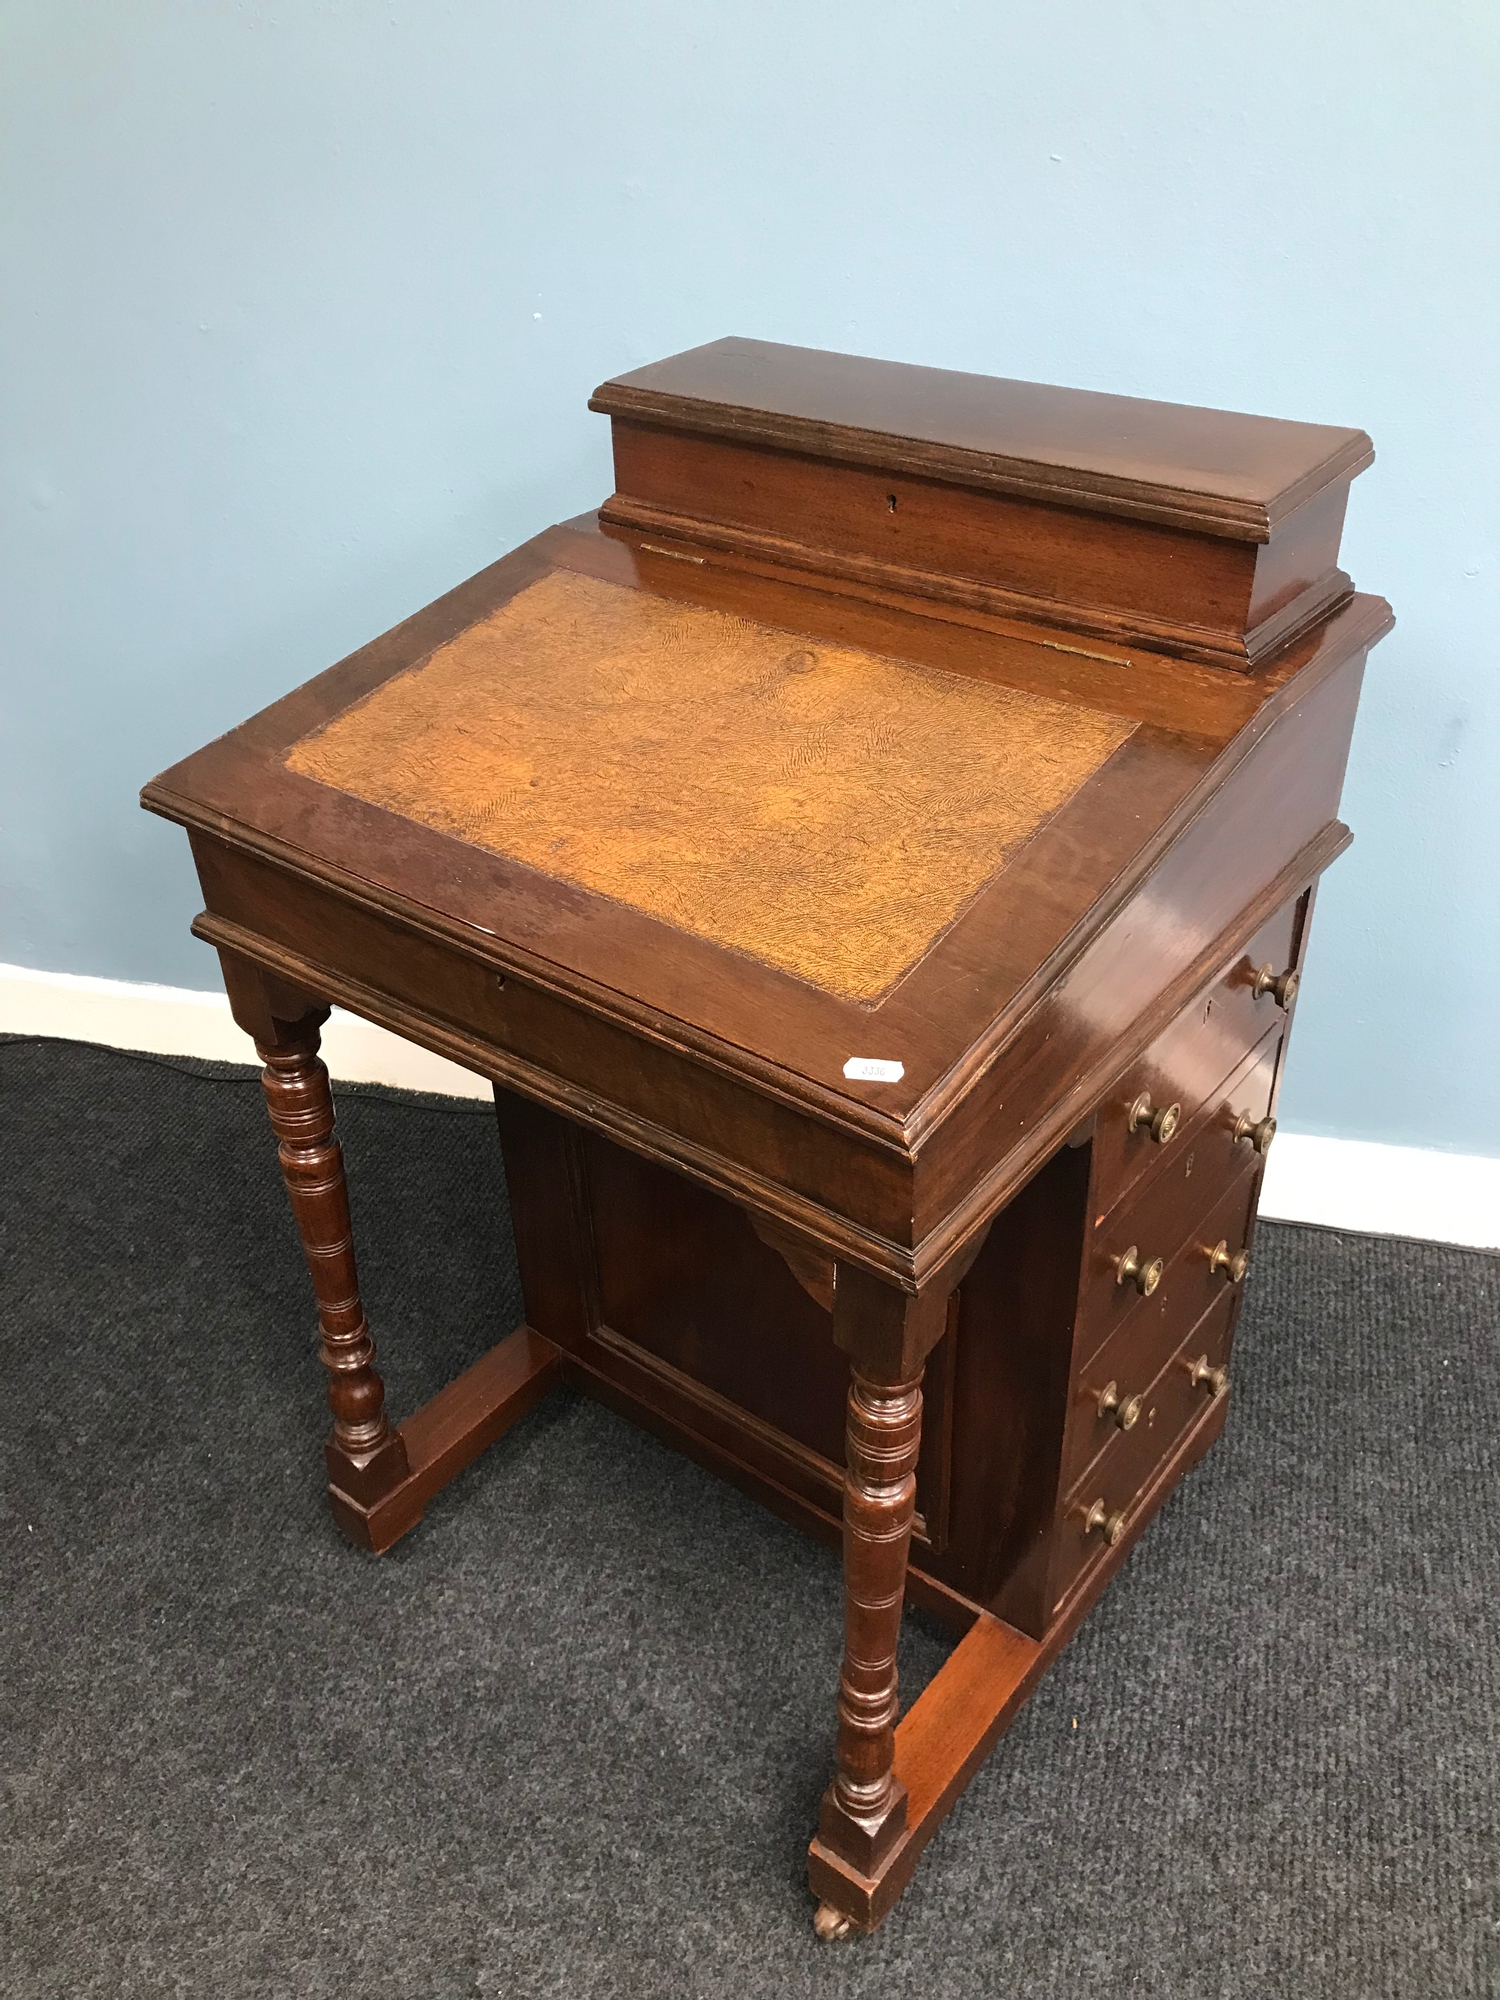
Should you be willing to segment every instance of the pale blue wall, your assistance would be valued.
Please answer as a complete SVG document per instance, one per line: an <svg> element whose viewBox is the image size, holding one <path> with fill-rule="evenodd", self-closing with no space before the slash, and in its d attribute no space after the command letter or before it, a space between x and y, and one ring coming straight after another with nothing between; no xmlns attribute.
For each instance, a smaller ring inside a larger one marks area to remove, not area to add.
<svg viewBox="0 0 1500 2000"><path fill-rule="evenodd" d="M595 504L609 486L606 424L583 406L604 376L726 332L1365 427L1381 455L1354 491L1345 560L1395 603L1402 623L1375 655L1345 799L1358 842L1327 880L1285 1113L1304 1129L1497 1152L1497 820L1496 236L1500 11L1490 0L955 4L497 4L493 1L6 0L0 18L4 756L1 959L208 987L216 969L186 930L198 902L181 835L136 810L139 782L548 523Z"/></svg>

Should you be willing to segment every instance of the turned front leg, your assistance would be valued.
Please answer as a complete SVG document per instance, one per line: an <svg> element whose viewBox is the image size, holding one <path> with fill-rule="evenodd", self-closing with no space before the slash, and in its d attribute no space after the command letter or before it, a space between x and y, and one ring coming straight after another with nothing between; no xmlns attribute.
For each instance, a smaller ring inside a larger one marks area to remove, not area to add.
<svg viewBox="0 0 1500 2000"><path fill-rule="evenodd" d="M265 1066L262 1079L272 1125L279 1141L279 1159L317 1301L321 1359L328 1374L327 1399L334 1427L325 1449L333 1513L351 1539L370 1545L365 1510L408 1476L406 1452L400 1435L390 1429L384 1407L384 1385L376 1368L374 1344L359 1294L346 1182L327 1070L320 1058L317 1016L288 1027L278 1023L278 1039L255 1044Z"/></svg>
<svg viewBox="0 0 1500 2000"><path fill-rule="evenodd" d="M866 1874L872 1873L906 1826L906 1792L893 1771L898 1701L897 1653L904 1603L907 1561L915 1504L915 1473L921 1438L920 1370L912 1379L887 1384L871 1380L856 1368L852 1373L847 1412L844 1535L845 1647L838 1692L834 1777L820 1815L820 1838Z"/></svg>
<svg viewBox="0 0 1500 2000"><path fill-rule="evenodd" d="M834 1275L833 1340L851 1358L843 1516L845 1644L838 1694L834 1777L824 1797L809 1857L809 1882L821 1900L815 1922L821 1937L840 1937L854 1921L868 1928L879 1895L875 1880L899 1864L907 1823L907 1793L895 1770L898 1693L897 1658L914 1513L922 1412L921 1379L926 1358L945 1330L949 1292L961 1270L945 1271L918 1294L906 1294L887 1279L840 1260Z"/></svg>

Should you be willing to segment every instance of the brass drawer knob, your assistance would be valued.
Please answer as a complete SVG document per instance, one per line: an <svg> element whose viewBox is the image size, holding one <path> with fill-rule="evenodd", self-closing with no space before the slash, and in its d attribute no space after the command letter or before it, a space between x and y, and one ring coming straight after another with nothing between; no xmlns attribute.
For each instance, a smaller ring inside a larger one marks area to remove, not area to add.
<svg viewBox="0 0 1500 2000"><path fill-rule="evenodd" d="M1247 1111L1238 1115L1233 1126L1233 1136L1236 1141L1248 1141L1258 1154L1265 1155L1277 1132L1277 1120L1270 1116L1255 1121Z"/></svg>
<svg viewBox="0 0 1500 2000"><path fill-rule="evenodd" d="M1222 1239L1207 1253L1211 1271L1223 1274L1232 1285L1242 1282L1248 1268L1248 1254L1243 1250L1230 1253L1226 1240Z"/></svg>
<svg viewBox="0 0 1500 2000"><path fill-rule="evenodd" d="M1204 1387L1216 1399L1226 1392L1228 1384L1227 1369L1222 1365L1211 1365L1206 1354L1198 1357L1187 1365L1190 1381L1194 1387Z"/></svg>
<svg viewBox="0 0 1500 2000"><path fill-rule="evenodd" d="M1124 1510L1109 1511L1103 1498L1094 1501L1085 1513L1083 1532L1086 1536L1097 1530L1101 1532L1104 1540L1109 1546L1116 1546L1125 1532L1126 1518Z"/></svg>
<svg viewBox="0 0 1500 2000"><path fill-rule="evenodd" d="M1163 1261L1159 1256L1142 1263L1137 1246L1131 1245L1115 1262L1118 1284L1132 1283L1142 1296L1150 1296L1158 1288L1163 1272Z"/></svg>
<svg viewBox="0 0 1500 2000"><path fill-rule="evenodd" d="M1180 1123L1181 1107L1178 1103L1153 1108L1149 1093L1143 1092L1134 1101L1128 1115L1128 1129L1132 1134L1145 1128L1155 1143L1165 1144L1174 1136Z"/></svg>
<svg viewBox="0 0 1500 2000"><path fill-rule="evenodd" d="M1122 1400L1116 1381L1110 1381L1099 1394L1097 1400L1098 1415L1101 1419L1112 1415L1117 1428L1128 1431L1138 1421L1143 1405L1143 1397L1138 1394Z"/></svg>
<svg viewBox="0 0 1500 2000"><path fill-rule="evenodd" d="M1251 988L1255 997L1270 995L1278 1006L1284 1010L1289 1008L1296 996L1299 985L1299 975L1296 970L1289 968L1278 974L1271 963L1267 963L1258 969Z"/></svg>

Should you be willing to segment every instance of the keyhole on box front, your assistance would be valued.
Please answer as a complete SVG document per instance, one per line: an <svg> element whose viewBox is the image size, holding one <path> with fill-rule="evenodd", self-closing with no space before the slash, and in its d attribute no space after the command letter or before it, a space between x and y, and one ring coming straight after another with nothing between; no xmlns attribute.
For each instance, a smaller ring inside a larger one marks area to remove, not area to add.
<svg viewBox="0 0 1500 2000"><path fill-rule="evenodd" d="M893 494L887 495L887 503L888 511L893 514L897 511L897 496Z"/></svg>

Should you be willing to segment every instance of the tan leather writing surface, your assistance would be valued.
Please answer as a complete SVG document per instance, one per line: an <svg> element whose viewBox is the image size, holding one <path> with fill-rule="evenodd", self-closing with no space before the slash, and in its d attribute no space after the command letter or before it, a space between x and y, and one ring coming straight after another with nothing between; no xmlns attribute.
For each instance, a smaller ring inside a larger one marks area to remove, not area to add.
<svg viewBox="0 0 1500 2000"><path fill-rule="evenodd" d="M1132 733L1132 721L844 647L807 643L791 633L566 572L554 572L291 749L291 770L778 967L838 996L873 1003L927 950L976 892Z"/></svg>

